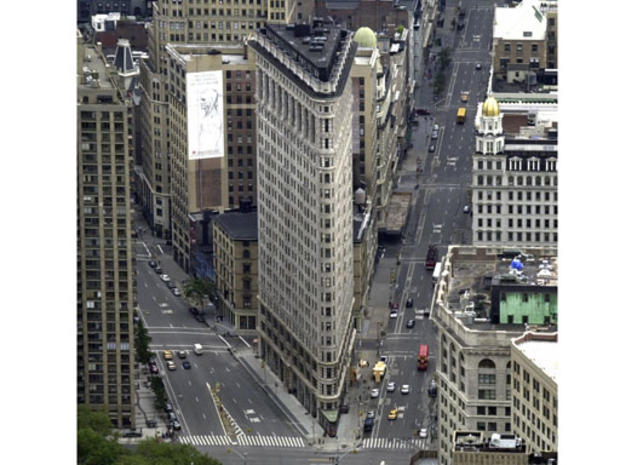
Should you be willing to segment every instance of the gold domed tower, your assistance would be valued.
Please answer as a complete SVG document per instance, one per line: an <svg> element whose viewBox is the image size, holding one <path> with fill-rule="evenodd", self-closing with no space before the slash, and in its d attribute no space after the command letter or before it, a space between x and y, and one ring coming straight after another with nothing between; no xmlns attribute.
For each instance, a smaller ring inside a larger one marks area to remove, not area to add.
<svg viewBox="0 0 620 465"><path fill-rule="evenodd" d="M502 121L504 115L500 113L499 104L493 96L489 96L482 105L481 111L478 115L476 125L476 153L480 153L486 155L495 155L503 151L504 141L504 135Z"/></svg>
<svg viewBox="0 0 620 465"><path fill-rule="evenodd" d="M483 102L482 111L482 116L487 117L497 117L500 113L499 109L499 105L497 101L494 97L490 96Z"/></svg>

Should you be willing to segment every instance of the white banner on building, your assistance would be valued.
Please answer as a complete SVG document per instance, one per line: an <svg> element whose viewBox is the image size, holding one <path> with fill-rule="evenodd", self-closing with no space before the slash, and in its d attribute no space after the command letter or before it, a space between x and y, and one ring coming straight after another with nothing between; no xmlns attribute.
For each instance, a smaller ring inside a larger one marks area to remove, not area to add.
<svg viewBox="0 0 620 465"><path fill-rule="evenodd" d="M187 97L188 151L188 160L224 157L224 124L223 101L223 76L222 71L206 71L204 72L187 73L186 78L187 86L186 93Z"/></svg>

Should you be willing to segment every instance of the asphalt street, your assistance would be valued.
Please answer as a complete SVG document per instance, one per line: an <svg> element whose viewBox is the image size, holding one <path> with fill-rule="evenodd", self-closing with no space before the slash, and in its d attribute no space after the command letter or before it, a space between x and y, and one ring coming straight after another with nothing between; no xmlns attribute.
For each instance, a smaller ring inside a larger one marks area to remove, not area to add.
<svg viewBox="0 0 620 465"><path fill-rule="evenodd" d="M188 310L189 306L182 297L175 297L160 278L148 264L149 259L155 256L152 245L145 243L137 248L137 274L139 311L152 339L150 347L157 355L157 362L171 401L182 427L178 435L182 437L204 436L211 437L223 437L225 433L209 388L218 386L220 400L232 418L233 425L238 434L248 436L257 435L284 438L298 438L297 443L303 444L300 432L257 384L249 381L248 373L233 356L228 349L229 345L242 345L248 343L238 338L232 338L195 320ZM173 350L177 370L167 371L162 351ZM180 349L188 352L187 359L191 364L191 369L184 369L177 354ZM203 345L203 354L199 356L191 352L195 343ZM191 440L191 443L211 442ZM164 264L163 272L168 273Z"/></svg>
<svg viewBox="0 0 620 465"><path fill-rule="evenodd" d="M432 114L428 117L418 116L412 135L412 146L398 172L398 187L413 192L414 200L402 240L398 242L384 242L386 257L400 257L393 286L393 300L399 304L399 317L390 320L380 352L388 357L388 370L380 388L379 399L370 399L366 394L363 405L376 413L375 427L370 437L412 439L420 428L428 428L434 436L436 425L435 400L428 395L428 388L434 372L437 343L436 331L431 322L423 316L424 309L430 308L433 289L432 272L425 269L424 263L429 245L437 245L441 256L445 254L448 244L471 244L471 217L463 212L463 208L470 204L469 187L471 180L471 158L474 148L474 134L473 125L477 104L483 101L486 95L491 59L489 51L492 38L493 2L481 0L466 3L467 12L464 31L450 31L450 18L446 18L446 31L437 30L445 47L455 44L452 54L452 61L445 74L449 77L445 92L435 101L432 94L432 79L422 79L416 93L416 108L428 108ZM429 345L430 357L428 371L418 371L416 366L418 346L423 343ZM463 105L468 109L465 124L458 124L456 118L457 109ZM439 124L439 135L436 141L431 141L432 124ZM391 408L398 408L398 417L395 421L386 419ZM396 392L387 394L385 387L390 380L396 383ZM410 384L411 393L405 396L399 392L402 384ZM416 319L416 326L412 329L405 328L408 319ZM432 61L429 70L432 77L437 72L436 61ZM467 103L460 101L462 91L470 92ZM405 302L410 295L413 299L413 308L406 308ZM436 145L435 151L431 153L428 148L432 142ZM475 69L478 62L481 66L480 70Z"/></svg>

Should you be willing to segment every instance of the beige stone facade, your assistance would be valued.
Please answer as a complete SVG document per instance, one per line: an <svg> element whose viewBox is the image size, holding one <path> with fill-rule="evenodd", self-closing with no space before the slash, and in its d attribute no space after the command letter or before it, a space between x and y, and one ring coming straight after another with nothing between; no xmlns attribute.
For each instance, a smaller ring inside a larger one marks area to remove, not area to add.
<svg viewBox="0 0 620 465"><path fill-rule="evenodd" d="M257 85L259 203L259 333L261 355L283 383L313 415L319 414L319 421L330 433L343 392L355 333L353 326L353 218L351 192L352 181L351 110L353 102L350 74L355 48L349 32L318 23L313 26L325 30L325 44L311 45L302 42L303 37L313 35L310 26L295 25L292 29L274 26L257 35L250 43L256 53ZM341 53L312 54L295 57L301 48L306 54L309 47L337 48ZM323 66L316 60L323 55L328 57Z"/></svg>
<svg viewBox="0 0 620 465"><path fill-rule="evenodd" d="M443 465L452 465L452 451L453 435L455 431L481 431L487 437L494 433L513 433L513 420L511 350L512 339L521 335L526 327L522 324L497 324L492 322L484 312L475 313L469 295L478 294L480 298L491 299L490 295L483 296L484 290L476 284L486 275L497 273L498 267L505 268L498 254L502 254L503 248L460 246L450 246L442 262L442 274L434 290L431 317L438 330L437 364L439 463ZM535 257L546 257L553 249L529 248L522 251Z"/></svg>
<svg viewBox="0 0 620 465"><path fill-rule="evenodd" d="M513 377L512 396L513 407L512 422L514 432L526 440L528 453L554 452L558 452L558 396L557 379L559 360L559 351L557 341L557 333L544 333L528 332L512 340L511 349L512 377Z"/></svg>
<svg viewBox="0 0 620 465"><path fill-rule="evenodd" d="M122 84L107 68L105 57L99 49L84 43L78 33L77 137L78 173L78 199L77 312L77 391L78 403L84 403L95 409L104 409L118 428L135 426L135 391L133 337L134 279L131 231L130 173L132 162L131 138L131 106L126 100Z"/></svg>

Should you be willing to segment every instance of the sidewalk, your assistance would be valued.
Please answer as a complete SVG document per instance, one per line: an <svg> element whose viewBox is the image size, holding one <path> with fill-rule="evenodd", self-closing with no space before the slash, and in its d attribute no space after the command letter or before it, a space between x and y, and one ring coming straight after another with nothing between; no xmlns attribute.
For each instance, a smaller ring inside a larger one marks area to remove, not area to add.
<svg viewBox="0 0 620 465"><path fill-rule="evenodd" d="M167 429L167 419L164 413L158 410L155 406L155 395L147 385L148 373L147 368L142 365L136 373L136 430L141 430L143 436L135 438L129 438L121 437L118 442L122 444L136 444L142 440L152 438L162 438ZM156 420L156 426L152 428L146 426L148 420ZM169 442L173 440L169 438L161 440Z"/></svg>
<svg viewBox="0 0 620 465"><path fill-rule="evenodd" d="M323 428L319 425L317 420L312 417L295 397L287 392L277 377L267 368L262 368L262 362L252 349L231 350L233 355L249 373L252 378L284 413L290 422L308 442L319 450L329 452L342 451L348 448L357 447L361 442L361 436L357 437L360 427L355 408L351 405L349 414L341 414L337 435L335 438L323 437Z"/></svg>

